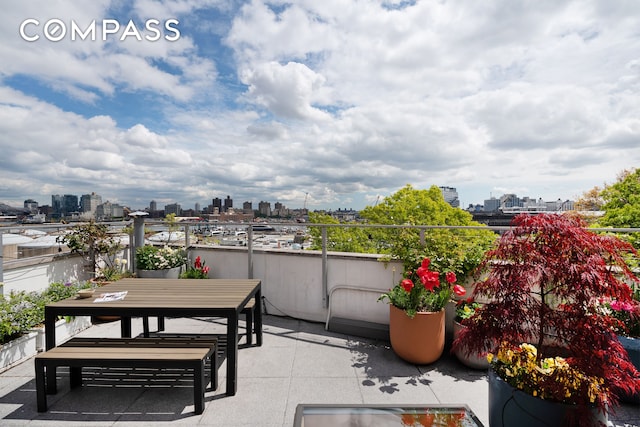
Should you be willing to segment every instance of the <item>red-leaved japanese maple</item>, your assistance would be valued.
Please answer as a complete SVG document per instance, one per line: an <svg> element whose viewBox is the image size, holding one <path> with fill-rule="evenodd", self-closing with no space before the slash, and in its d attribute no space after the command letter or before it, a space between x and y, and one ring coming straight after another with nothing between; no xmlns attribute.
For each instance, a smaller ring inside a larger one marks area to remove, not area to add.
<svg viewBox="0 0 640 427"><path fill-rule="evenodd" d="M512 228L502 236L495 248L488 252L478 271L488 275L476 284L472 297L490 301L464 322L466 327L454 342L454 347L468 353L480 354L495 351L498 343L506 342L514 348L522 343L530 343L536 346L538 359L563 355L572 367L587 375L602 378L603 386L592 404L585 387L578 390L563 401L578 405L596 405L603 412L616 403L620 392L640 392L640 376L617 339L613 329L615 320L597 310L597 299L604 296L621 301L631 301L631 289L622 279L638 281L624 261L625 254L636 253L630 245L612 236L596 234L586 229L583 220L566 215L542 214L533 216L522 214L514 219ZM553 388L554 382L546 382L542 387ZM586 420L578 420L583 426Z"/></svg>

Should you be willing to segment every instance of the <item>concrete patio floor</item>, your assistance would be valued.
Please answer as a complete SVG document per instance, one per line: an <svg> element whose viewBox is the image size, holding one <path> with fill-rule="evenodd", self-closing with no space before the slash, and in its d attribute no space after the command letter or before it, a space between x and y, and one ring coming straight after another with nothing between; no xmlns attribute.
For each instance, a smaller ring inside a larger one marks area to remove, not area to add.
<svg viewBox="0 0 640 427"><path fill-rule="evenodd" d="M388 343L324 331L324 324L266 315L264 319L264 342L262 347L248 347L240 340L237 395L230 397L225 395L226 362L219 368L220 388L206 393L204 414L194 415L193 396L188 377L175 372L138 372L86 369L84 386L73 390L69 389L68 370L59 368L58 393L48 397L49 410L45 413L37 413L36 404L33 358L0 374L0 426L154 426L167 423L182 425L217 426L292 426L297 405L302 403L403 404L467 404L480 420L488 427L487 377L485 372L468 369L447 353L436 363L426 366L411 365L397 358ZM224 333L224 323L219 319L167 319L167 333ZM619 408L617 414L610 416L610 426L640 427L640 409L636 406L626 405ZM80 336L119 336L119 321L94 326L82 332ZM141 333L143 323L138 319L134 324L134 333Z"/></svg>

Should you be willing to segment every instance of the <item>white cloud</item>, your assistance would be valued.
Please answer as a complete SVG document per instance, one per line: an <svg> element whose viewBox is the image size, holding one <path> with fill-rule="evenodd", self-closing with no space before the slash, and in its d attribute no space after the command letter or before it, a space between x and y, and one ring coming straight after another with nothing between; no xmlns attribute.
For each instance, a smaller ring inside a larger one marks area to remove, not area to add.
<svg viewBox="0 0 640 427"><path fill-rule="evenodd" d="M506 0L461 3L424 0L411 5L396 2L324 0L223 2L137 0L131 3L105 2L10 2L0 22L0 144L3 150L2 169L0 199L21 200L40 190L44 202L52 190L108 192L103 198L139 201L158 200L207 203L211 197L280 201L295 208L307 198L309 207L360 207L411 182L416 188L437 184L457 187L463 203L477 203L502 190L550 199L574 197L591 187L615 180L618 171L640 164L640 152L635 149L640 136L639 2L617 2L605 5L595 0L558 2L547 0L531 4ZM89 20L124 11L136 19L178 17L184 34L179 42L140 43L131 39L121 43L27 43L16 36L15 26L27 16ZM25 75L53 91L48 93L15 84ZM126 104L130 99L141 100L138 112ZM42 164L39 175L28 170L28 165Z"/></svg>

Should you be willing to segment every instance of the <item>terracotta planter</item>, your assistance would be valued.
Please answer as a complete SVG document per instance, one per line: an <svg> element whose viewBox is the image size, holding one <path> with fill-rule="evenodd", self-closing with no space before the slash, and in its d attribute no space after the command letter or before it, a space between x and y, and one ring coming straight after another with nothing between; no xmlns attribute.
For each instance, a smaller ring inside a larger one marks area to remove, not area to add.
<svg viewBox="0 0 640 427"><path fill-rule="evenodd" d="M475 369L480 369L484 370L488 369L490 365L485 356L483 356L472 354L466 355L463 348L457 348L454 352L459 361L468 367ZM460 332L465 326L454 320L453 329L454 338L455 340Z"/></svg>
<svg viewBox="0 0 640 427"><path fill-rule="evenodd" d="M435 362L443 354L445 339L445 311L433 312L418 312L413 319L407 316L404 311L390 304L390 339L393 350L399 357L408 362L416 364L427 364Z"/></svg>

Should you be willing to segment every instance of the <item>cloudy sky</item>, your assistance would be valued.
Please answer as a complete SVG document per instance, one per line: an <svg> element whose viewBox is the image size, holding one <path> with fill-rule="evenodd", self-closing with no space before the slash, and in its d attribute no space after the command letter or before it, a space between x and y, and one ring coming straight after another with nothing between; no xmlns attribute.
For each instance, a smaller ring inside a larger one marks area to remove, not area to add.
<svg viewBox="0 0 640 427"><path fill-rule="evenodd" d="M19 207L27 197L49 205L53 194L99 193L106 200L144 209L153 198L160 205L177 202L186 208L230 195L238 207L245 201L278 201L291 208L302 207L306 196L308 208L361 208L409 183L420 189L434 185L456 187L463 206L507 193L550 200L575 198L591 188L614 182L621 170L640 167L640 2L636 0L485 0L337 0L241 1L219 0L0 0L0 201Z"/></svg>

